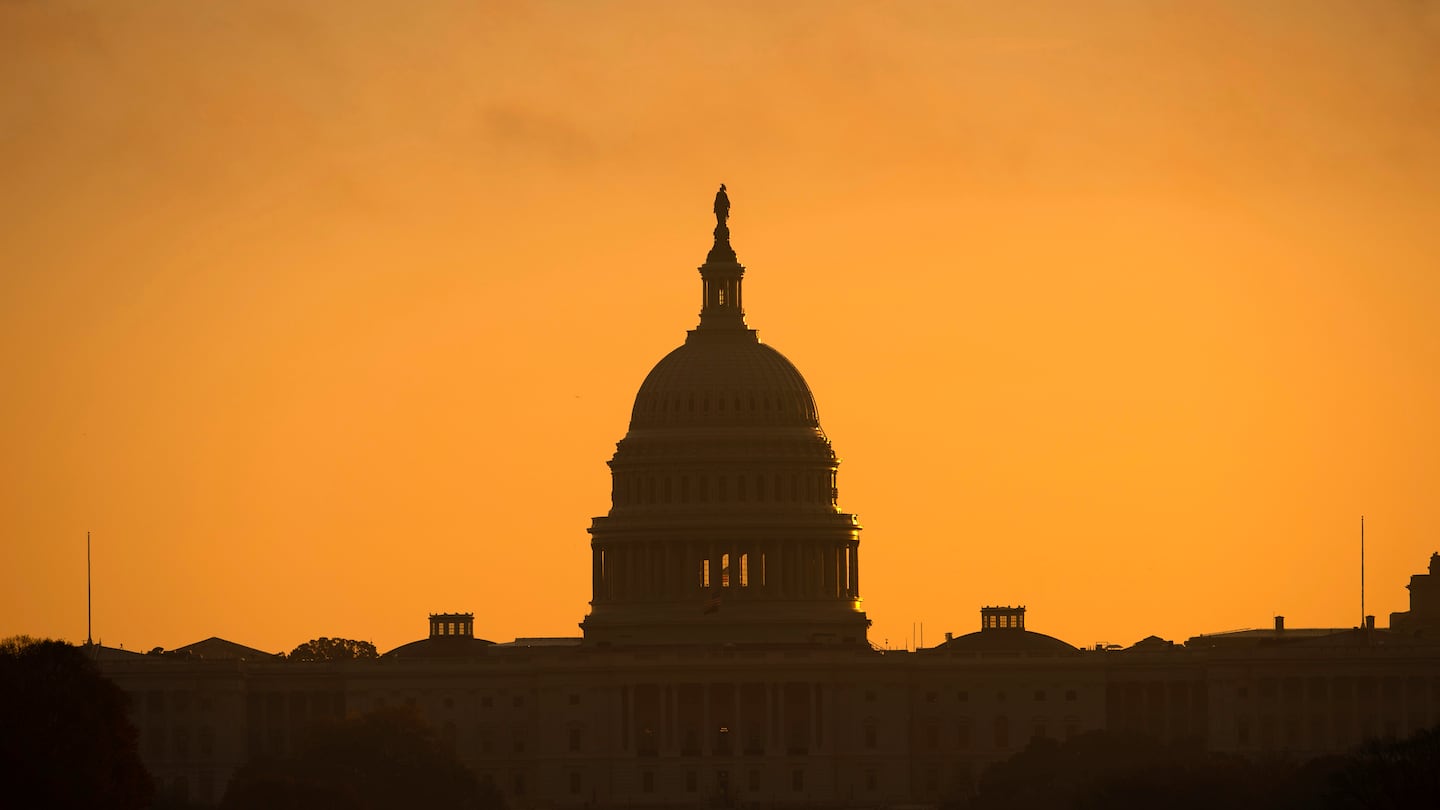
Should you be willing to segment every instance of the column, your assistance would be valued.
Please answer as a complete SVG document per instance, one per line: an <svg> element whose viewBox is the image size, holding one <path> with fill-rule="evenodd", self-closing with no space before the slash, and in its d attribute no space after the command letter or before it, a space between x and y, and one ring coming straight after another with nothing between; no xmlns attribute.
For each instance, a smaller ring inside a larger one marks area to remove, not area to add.
<svg viewBox="0 0 1440 810"><path fill-rule="evenodd" d="M592 546L592 591L593 597L596 601L600 601L603 597L602 573L602 564L601 566L602 553L599 549Z"/></svg>
<svg viewBox="0 0 1440 810"><path fill-rule="evenodd" d="M851 574L852 598L860 599L859 578L858 547L858 540L851 540Z"/></svg>
<svg viewBox="0 0 1440 810"><path fill-rule="evenodd" d="M702 681L700 690L702 703L701 710L701 756L709 756L712 752L712 744L713 732L710 709L711 703L711 694L712 684Z"/></svg>

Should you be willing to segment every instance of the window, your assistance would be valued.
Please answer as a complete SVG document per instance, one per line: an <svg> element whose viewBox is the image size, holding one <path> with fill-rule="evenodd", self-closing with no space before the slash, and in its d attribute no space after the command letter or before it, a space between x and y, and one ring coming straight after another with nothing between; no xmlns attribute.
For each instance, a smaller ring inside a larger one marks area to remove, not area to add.
<svg viewBox="0 0 1440 810"><path fill-rule="evenodd" d="M568 697L568 701L570 706L576 706L580 704L581 698L579 693L570 693Z"/></svg>
<svg viewBox="0 0 1440 810"><path fill-rule="evenodd" d="M968 702L968 691L964 690L957 691L957 702Z"/></svg>
<svg viewBox="0 0 1440 810"><path fill-rule="evenodd" d="M998 749L1007 749L1009 746L1009 728L1008 719L1003 716L995 717L994 726L994 747Z"/></svg>
<svg viewBox="0 0 1440 810"><path fill-rule="evenodd" d="M568 750L573 753L581 751L582 731L579 727L573 727L569 729L568 742Z"/></svg>
<svg viewBox="0 0 1440 810"><path fill-rule="evenodd" d="M731 587L730 555L726 553L721 555L721 587L726 588Z"/></svg>
<svg viewBox="0 0 1440 810"><path fill-rule="evenodd" d="M865 773L865 790L874 792L878 787L877 772L873 769L868 769Z"/></svg>
<svg viewBox="0 0 1440 810"><path fill-rule="evenodd" d="M749 583L748 572L748 553L743 553L739 555L739 583L740 587L748 587Z"/></svg>
<svg viewBox="0 0 1440 810"><path fill-rule="evenodd" d="M872 749L877 747L877 729L873 721L866 724L864 730L864 743L866 748Z"/></svg>
<svg viewBox="0 0 1440 810"><path fill-rule="evenodd" d="M1075 689L1070 689L1065 691L1065 700L1068 702L1073 702L1077 700L1077 693Z"/></svg>
<svg viewBox="0 0 1440 810"><path fill-rule="evenodd" d="M935 703L938 697L937 693L933 691L928 691L925 696L925 701L928 703Z"/></svg>
<svg viewBox="0 0 1440 810"><path fill-rule="evenodd" d="M804 791L804 769L795 769L792 773L792 790L797 792Z"/></svg>
<svg viewBox="0 0 1440 810"><path fill-rule="evenodd" d="M752 792L758 792L760 789L760 771L752 768L748 773L748 790Z"/></svg>
<svg viewBox="0 0 1440 810"><path fill-rule="evenodd" d="M698 781L697 774L694 770L686 771L685 782L685 788L687 792L696 792L698 788Z"/></svg>
<svg viewBox="0 0 1440 810"><path fill-rule="evenodd" d="M711 587L710 566L710 560L706 559L701 561L700 582L701 589L707 589Z"/></svg>
<svg viewBox="0 0 1440 810"><path fill-rule="evenodd" d="M1044 690L1036 690L1034 694L1034 700L1037 702L1044 702L1046 699L1046 694Z"/></svg>
<svg viewBox="0 0 1440 810"><path fill-rule="evenodd" d="M646 793L654 793L654 772L646 770L642 774L642 791Z"/></svg>
<svg viewBox="0 0 1440 810"><path fill-rule="evenodd" d="M570 793L575 794L580 794L582 787L582 783L581 774L578 772L571 772L569 777L570 787Z"/></svg>

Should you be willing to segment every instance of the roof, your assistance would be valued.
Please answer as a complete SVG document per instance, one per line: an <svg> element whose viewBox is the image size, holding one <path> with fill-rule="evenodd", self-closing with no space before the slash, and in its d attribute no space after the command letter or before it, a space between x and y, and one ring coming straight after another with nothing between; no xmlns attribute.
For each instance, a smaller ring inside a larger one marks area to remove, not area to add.
<svg viewBox="0 0 1440 810"><path fill-rule="evenodd" d="M929 651L958 655L991 656L1052 656L1079 655L1079 650L1065 642L1047 635L1018 628L990 628L953 638L933 648Z"/></svg>
<svg viewBox="0 0 1440 810"><path fill-rule="evenodd" d="M115 647L109 647L96 643L92 644L80 645L82 649L91 660L98 661L130 660L136 658L144 657L142 653Z"/></svg>
<svg viewBox="0 0 1440 810"><path fill-rule="evenodd" d="M1421 638L1384 629L1370 628L1302 628L1270 629L1240 630L1195 636L1185 642L1186 647L1199 648L1278 646L1336 647L1341 646L1420 646L1436 643Z"/></svg>
<svg viewBox="0 0 1440 810"><path fill-rule="evenodd" d="M497 647L568 647L581 645L584 640L580 637L521 637L509 642L496 644Z"/></svg>
<svg viewBox="0 0 1440 810"><path fill-rule="evenodd" d="M217 637L212 637L169 651L171 653L206 660L264 660L278 658L277 654L267 652Z"/></svg>
<svg viewBox="0 0 1440 810"><path fill-rule="evenodd" d="M409 660L420 659L449 659L477 657L485 654L490 647L496 646L493 641L465 636L437 636L418 640L397 647L383 654L380 658Z"/></svg>

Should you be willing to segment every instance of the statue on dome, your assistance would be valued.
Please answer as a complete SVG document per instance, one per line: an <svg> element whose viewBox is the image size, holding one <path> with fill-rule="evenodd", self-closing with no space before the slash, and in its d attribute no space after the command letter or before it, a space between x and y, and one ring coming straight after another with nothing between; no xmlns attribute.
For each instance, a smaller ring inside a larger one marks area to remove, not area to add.
<svg viewBox="0 0 1440 810"><path fill-rule="evenodd" d="M726 186L722 183L716 195L714 203L714 212L717 217L717 228L725 228L727 223L730 206L730 202L726 193Z"/></svg>

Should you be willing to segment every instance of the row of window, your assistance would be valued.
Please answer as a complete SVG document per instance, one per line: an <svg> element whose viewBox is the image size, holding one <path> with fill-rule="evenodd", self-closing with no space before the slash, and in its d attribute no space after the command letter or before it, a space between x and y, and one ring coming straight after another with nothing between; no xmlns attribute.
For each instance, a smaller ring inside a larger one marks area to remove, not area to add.
<svg viewBox="0 0 1440 810"><path fill-rule="evenodd" d="M167 730L166 726L153 725L144 727L145 748L152 759L165 759L168 750L174 758L184 760L192 757L192 728L180 726ZM212 727L202 726L196 732L193 753L200 758L207 759L215 755L215 735ZM167 749L167 736L170 745Z"/></svg>
<svg viewBox="0 0 1440 810"><path fill-rule="evenodd" d="M1283 698L1290 700L1308 699L1315 700L1359 698L1368 699L1378 697L1388 700L1398 700L1404 697L1411 701L1429 699L1440 705L1440 676L1428 677L1416 675L1407 677L1395 676L1314 676L1306 677L1294 676L1283 678L1263 677L1256 682L1254 692L1261 699ZM1243 699L1251 696L1251 684L1239 684L1236 688L1236 697Z"/></svg>
<svg viewBox="0 0 1440 810"><path fill-rule="evenodd" d="M944 742L958 750L968 750L973 744L972 724L970 718L961 718L953 724L954 733ZM932 723L919 728L916 743L925 750L935 751L942 747L941 725ZM1011 721L1004 715L994 718L991 724L993 746L998 749L1006 749L1010 746ZM867 749L876 749L879 745L879 726L873 721L867 721L864 728L864 744ZM1034 717L1031 723L1031 738L1043 738L1049 736L1048 731L1051 721L1048 717ZM1079 733L1080 724L1077 716L1068 716L1062 719L1064 735L1067 740Z"/></svg>
<svg viewBox="0 0 1440 810"><path fill-rule="evenodd" d="M772 398L769 394L723 395L716 393L713 397L709 394L690 394L683 397L648 397L640 409L644 413L658 416L688 414L710 414L773 413L777 416L797 416L810 422L818 421L818 415L808 397L797 393L784 395L777 394Z"/></svg>
<svg viewBox="0 0 1440 810"><path fill-rule="evenodd" d="M167 709L174 714L185 714L192 706L192 697L194 706L199 712L206 713L214 710L214 699L211 695L203 694L196 696L187 691L173 691L168 693L160 690L151 690L143 693L131 693L132 706L136 709L140 708L142 695L145 708L152 713L164 713Z"/></svg>
<svg viewBox="0 0 1440 810"><path fill-rule="evenodd" d="M697 474L693 480L689 475L659 477L637 473L616 473L613 477L612 503L617 506L671 504L748 502L763 503L820 503L833 506L838 499L837 476L833 470L826 473L759 474L751 475L739 474L732 476Z"/></svg>
<svg viewBox="0 0 1440 810"><path fill-rule="evenodd" d="M1240 748L1258 747L1267 750L1282 745L1288 749L1343 750L1361 741L1381 737L1392 739L1433 727L1440 718L1440 713L1424 713L1414 712L1406 716L1391 714L1379 716L1361 712L1357 717L1317 713L1309 715L1288 714L1284 716L1266 715L1256 716L1247 715L1236 718L1235 739Z"/></svg>
<svg viewBox="0 0 1440 810"><path fill-rule="evenodd" d="M1034 702L1045 702L1050 694L1048 690L1038 689L1031 692ZM1078 689L1066 689L1063 693L1063 699L1067 702L1073 702L1078 700ZM940 702L940 692L932 690L925 693L925 702L932 704ZM955 694L956 702L964 703L970 701L970 692L966 690L958 690ZM1006 690L996 690L995 697L997 702L1006 702L1008 696ZM872 690L867 690L865 694L866 702L874 702L877 694Z"/></svg>

